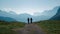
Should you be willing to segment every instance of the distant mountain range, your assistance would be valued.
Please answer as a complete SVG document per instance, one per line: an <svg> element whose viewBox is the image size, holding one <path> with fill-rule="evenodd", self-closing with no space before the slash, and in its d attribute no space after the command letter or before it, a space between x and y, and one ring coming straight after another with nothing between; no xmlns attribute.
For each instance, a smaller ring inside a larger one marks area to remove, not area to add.
<svg viewBox="0 0 60 34"><path fill-rule="evenodd" d="M49 20L60 20L60 6L56 14L57 15L55 15Z"/></svg>
<svg viewBox="0 0 60 34"><path fill-rule="evenodd" d="M26 22L27 23L27 18L29 17L29 18L33 18L33 22L35 22L35 21L47 20L50 19L50 18L53 19L53 15L55 19L55 16L57 16L57 15L60 16L60 13L59 12L60 12L60 9L58 10L58 9L60 6L56 7L51 10L47 10L47 11L42 12L42 15L41 15L37 13L38 14L38 16L33 16L34 15L26 14L26 13L20 14L20 15L15 14L14 12L11 11L10 12L2 11L2 10L0 10L0 21L2 19L3 20L11 21L11 20L14 21L14 20L20 21L20 22ZM58 12L58 13L57 12ZM56 13L57 13L57 14ZM55 14L56 14L56 15ZM54 15L55 15L55 16ZM4 18L5 17L5 18ZM51 18L52 17L52 18ZM4 19L3 18L4 18Z"/></svg>
<svg viewBox="0 0 60 34"><path fill-rule="evenodd" d="M15 19L8 17L6 17L0 16L0 20L3 21L9 21L7 22L17 21Z"/></svg>

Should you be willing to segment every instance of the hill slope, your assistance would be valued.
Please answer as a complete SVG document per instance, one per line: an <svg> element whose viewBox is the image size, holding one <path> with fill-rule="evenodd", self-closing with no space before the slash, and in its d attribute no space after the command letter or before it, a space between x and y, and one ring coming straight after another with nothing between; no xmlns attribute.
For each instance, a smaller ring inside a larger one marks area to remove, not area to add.
<svg viewBox="0 0 60 34"><path fill-rule="evenodd" d="M57 15L55 15L49 20L60 20L60 6L56 14Z"/></svg>
<svg viewBox="0 0 60 34"><path fill-rule="evenodd" d="M20 28L21 28L25 26L25 23L19 22L11 22L7 23L9 22L0 21L0 34L18 34L16 32L11 29Z"/></svg>
<svg viewBox="0 0 60 34"><path fill-rule="evenodd" d="M43 21L36 22L36 24L37 24L46 32L48 33L46 34L60 34L60 19L59 21L57 20L47 20Z"/></svg>

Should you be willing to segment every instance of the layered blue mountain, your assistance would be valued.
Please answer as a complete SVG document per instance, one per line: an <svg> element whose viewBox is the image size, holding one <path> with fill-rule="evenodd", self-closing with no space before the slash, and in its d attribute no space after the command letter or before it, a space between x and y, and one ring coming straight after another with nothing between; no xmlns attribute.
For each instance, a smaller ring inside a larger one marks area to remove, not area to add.
<svg viewBox="0 0 60 34"><path fill-rule="evenodd" d="M49 18L50 18L56 14L58 10L59 6L58 6L54 8L53 9L44 11L42 14L48 17Z"/></svg>
<svg viewBox="0 0 60 34"><path fill-rule="evenodd" d="M30 18L34 16L28 14L24 13L24 14L17 15L19 16L16 18L18 21L27 22L27 18Z"/></svg>
<svg viewBox="0 0 60 34"><path fill-rule="evenodd" d="M51 10L47 10L41 13L42 14L41 16L39 12L38 14L37 12L38 16L31 15L26 13L20 14L18 15L12 11L8 12L0 10L0 16L12 18L18 21L22 22L26 22L27 24L27 18L33 18L33 22L38 21L44 20L48 20L49 19L57 13L57 12L60 14L60 13L59 13L60 11L59 12L58 11L58 10L59 6L56 7Z"/></svg>
<svg viewBox="0 0 60 34"><path fill-rule="evenodd" d="M60 20L60 6L56 14L57 15L55 15L49 20Z"/></svg>
<svg viewBox="0 0 60 34"><path fill-rule="evenodd" d="M9 17L13 17L13 18L17 16L17 14L11 11L9 12L4 11L0 10L0 16Z"/></svg>
<svg viewBox="0 0 60 34"><path fill-rule="evenodd" d="M13 21L17 21L15 19L8 17L6 17L0 16L0 20L3 21L12 22Z"/></svg>

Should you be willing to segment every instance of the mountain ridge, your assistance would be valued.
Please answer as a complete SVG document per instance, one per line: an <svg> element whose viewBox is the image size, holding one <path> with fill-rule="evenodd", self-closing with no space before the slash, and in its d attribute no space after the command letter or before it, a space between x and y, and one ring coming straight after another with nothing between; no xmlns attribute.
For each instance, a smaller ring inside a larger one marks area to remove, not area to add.
<svg viewBox="0 0 60 34"><path fill-rule="evenodd" d="M55 15L59 7L60 6L56 7L51 10L42 12L43 15L40 15L40 14L37 16L35 16L28 14L25 13L17 15L18 14L13 13L11 14L12 11L11 10L9 14L9 12L5 12L0 10L0 16L9 17L10 17L18 21L22 22L26 22L27 24L27 18L33 18L33 22L37 21L46 20L50 19L51 17Z"/></svg>
<svg viewBox="0 0 60 34"><path fill-rule="evenodd" d="M57 12L50 20L60 20L60 6Z"/></svg>

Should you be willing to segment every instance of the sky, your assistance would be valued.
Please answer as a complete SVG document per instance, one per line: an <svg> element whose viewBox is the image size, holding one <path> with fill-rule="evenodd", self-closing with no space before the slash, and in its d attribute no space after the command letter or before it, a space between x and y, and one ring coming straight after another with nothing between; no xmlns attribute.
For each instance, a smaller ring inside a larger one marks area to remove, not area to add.
<svg viewBox="0 0 60 34"><path fill-rule="evenodd" d="M17 14L27 13L33 15L36 13L40 13L46 10L49 10L57 6L60 6L60 0L0 0L0 10L2 10L8 12L12 11L16 13Z"/></svg>

